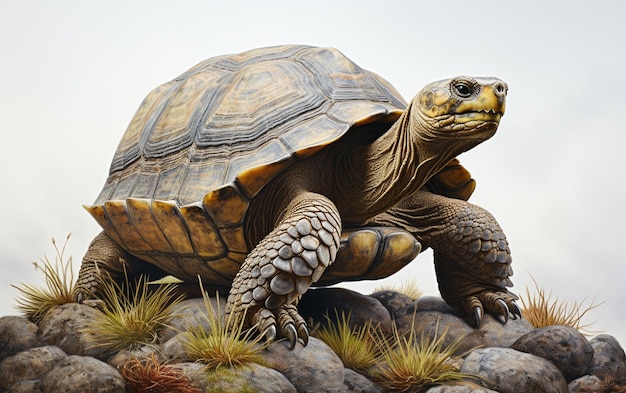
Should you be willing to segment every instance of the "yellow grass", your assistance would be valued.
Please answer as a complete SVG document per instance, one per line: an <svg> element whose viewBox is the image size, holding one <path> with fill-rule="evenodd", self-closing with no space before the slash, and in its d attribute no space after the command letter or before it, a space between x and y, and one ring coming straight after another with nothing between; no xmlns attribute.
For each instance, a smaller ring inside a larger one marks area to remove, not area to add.
<svg viewBox="0 0 626 393"><path fill-rule="evenodd" d="M19 286L11 285L19 291L16 308L28 318L36 322L40 320L48 311L54 307L64 304L74 302L74 295L75 289L73 268L72 265L72 256L64 261L64 254L67 243L71 235L66 236L66 241L60 250L53 237L52 242L56 253L54 263L49 260L46 256L40 259L41 264L34 262L34 267L44 273L45 285L44 287L21 283Z"/></svg>
<svg viewBox="0 0 626 393"><path fill-rule="evenodd" d="M242 366L249 363L263 363L260 353L264 346L261 342L264 336L260 335L254 336L253 329L244 329L245 316L239 320L235 320L234 313L229 313L228 318L224 316L220 307L219 294L217 298L217 310L214 310L209 297L200 284L202 289L204 303L207 313L205 317L208 324L208 329L199 324L189 329L185 333L184 347L189 357L194 361L205 363L207 369L217 369L224 366L235 367Z"/></svg>
<svg viewBox="0 0 626 393"><path fill-rule="evenodd" d="M91 322L85 330L92 338L92 346L103 348L108 352L113 353L125 348L134 348L155 342L161 329L166 326L173 316L173 307L182 300L182 297L174 297L175 285L163 285L153 291L149 290L148 282L142 277L134 284L129 286L129 279L122 286L111 279L102 279L103 287L102 287L104 307Z"/></svg>
<svg viewBox="0 0 626 393"><path fill-rule="evenodd" d="M392 286L393 285L384 286L375 288L374 291L375 292L386 290L390 290L395 291L407 296L412 299L416 300L423 296L424 292L420 289L415 279L409 279L401 282L400 284Z"/></svg>
<svg viewBox="0 0 626 393"><path fill-rule="evenodd" d="M394 325L392 337L387 339L381 337L379 341L379 357L377 370L371 375L374 381L389 392L424 392L431 387L445 383L461 381L475 376L458 372L458 367L453 360L454 354L461 347L461 340L456 340L446 346L445 341L447 333L447 328L438 337L430 338L423 333L418 336L413 328L407 335L400 335Z"/></svg>
<svg viewBox="0 0 626 393"><path fill-rule="evenodd" d="M536 328L555 325L562 325L572 327L587 335L597 333L589 330L589 329L595 322L583 324L582 320L588 312L598 307L604 303L595 304L595 299L591 301L590 305L584 306L585 301L580 303L576 302L570 303L561 300L556 297L552 300L552 293L546 293L546 291L538 286L537 282L533 279L535 290L532 294L527 286L526 293L520 300L522 304L522 316L527 320Z"/></svg>
<svg viewBox="0 0 626 393"><path fill-rule="evenodd" d="M354 329L350 325L350 315L346 316L343 312L340 317L335 310L336 316L336 322L332 321L328 317L328 323L319 330L316 334L322 340L337 354L342 361L345 367L364 373L376 364L378 352L377 347L372 336L372 328L370 322Z"/></svg>

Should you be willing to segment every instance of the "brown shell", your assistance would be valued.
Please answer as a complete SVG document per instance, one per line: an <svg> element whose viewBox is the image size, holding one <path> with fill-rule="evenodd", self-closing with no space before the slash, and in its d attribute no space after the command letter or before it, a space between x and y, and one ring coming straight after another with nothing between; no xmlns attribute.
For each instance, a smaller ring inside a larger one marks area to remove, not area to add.
<svg viewBox="0 0 626 393"><path fill-rule="evenodd" d="M108 179L94 204L86 208L115 241L134 255L150 262L184 280L195 280L198 274L208 283L228 286L248 251L242 225L251 199L278 173L297 160L311 155L341 137L353 126L378 121L392 122L401 114L406 104L398 92L386 81L377 75L362 69L335 49L300 46L279 46L212 58L200 63L177 78L156 88L146 97L131 121L114 155Z"/></svg>

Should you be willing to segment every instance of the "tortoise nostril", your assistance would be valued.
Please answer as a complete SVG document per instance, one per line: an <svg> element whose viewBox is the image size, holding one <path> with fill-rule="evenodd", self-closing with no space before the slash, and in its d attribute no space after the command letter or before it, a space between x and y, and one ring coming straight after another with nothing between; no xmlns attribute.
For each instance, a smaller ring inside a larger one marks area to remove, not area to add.
<svg viewBox="0 0 626 393"><path fill-rule="evenodd" d="M507 93L507 89L508 91L506 84L503 82L499 81L494 84L494 89L497 95L501 96L505 96Z"/></svg>

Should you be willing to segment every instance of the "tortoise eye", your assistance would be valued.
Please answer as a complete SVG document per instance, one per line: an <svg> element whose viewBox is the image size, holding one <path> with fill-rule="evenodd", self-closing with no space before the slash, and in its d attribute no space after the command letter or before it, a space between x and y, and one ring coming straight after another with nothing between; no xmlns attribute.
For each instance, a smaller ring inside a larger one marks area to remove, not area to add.
<svg viewBox="0 0 626 393"><path fill-rule="evenodd" d="M458 82L453 86L455 92L462 98L466 98L472 95L473 91L473 90L472 86L465 82L461 81Z"/></svg>

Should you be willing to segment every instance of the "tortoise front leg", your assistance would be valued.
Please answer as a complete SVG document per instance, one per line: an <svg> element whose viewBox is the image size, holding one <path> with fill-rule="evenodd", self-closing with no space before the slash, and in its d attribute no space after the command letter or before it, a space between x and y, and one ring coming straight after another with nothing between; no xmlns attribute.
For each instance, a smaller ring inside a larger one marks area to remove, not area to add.
<svg viewBox="0 0 626 393"><path fill-rule="evenodd" d="M314 282L318 281L327 267L334 262L340 243L341 224L338 212L334 204L324 196L314 193L306 192L293 199L288 205L285 213L275 229L262 239L246 258L233 282L226 308L227 313L234 313L235 318L242 318L245 314L247 326L256 325L269 342L281 335L289 339L292 349L299 338L305 346L308 342L309 335L304 319L298 314L295 304Z"/></svg>
<svg viewBox="0 0 626 393"><path fill-rule="evenodd" d="M514 285L509 278L512 274L510 249L504 233L493 216L483 208L460 199L450 198L424 191L419 191L398 204L387 212L375 217L371 223L402 227L413 234L419 241L433 248L437 278L441 295L448 304L458 307L467 314L474 316L477 326L481 324L485 309L491 313L503 316L506 323L510 312L515 316L521 316L521 312L515 301L518 297L506 289Z"/></svg>

